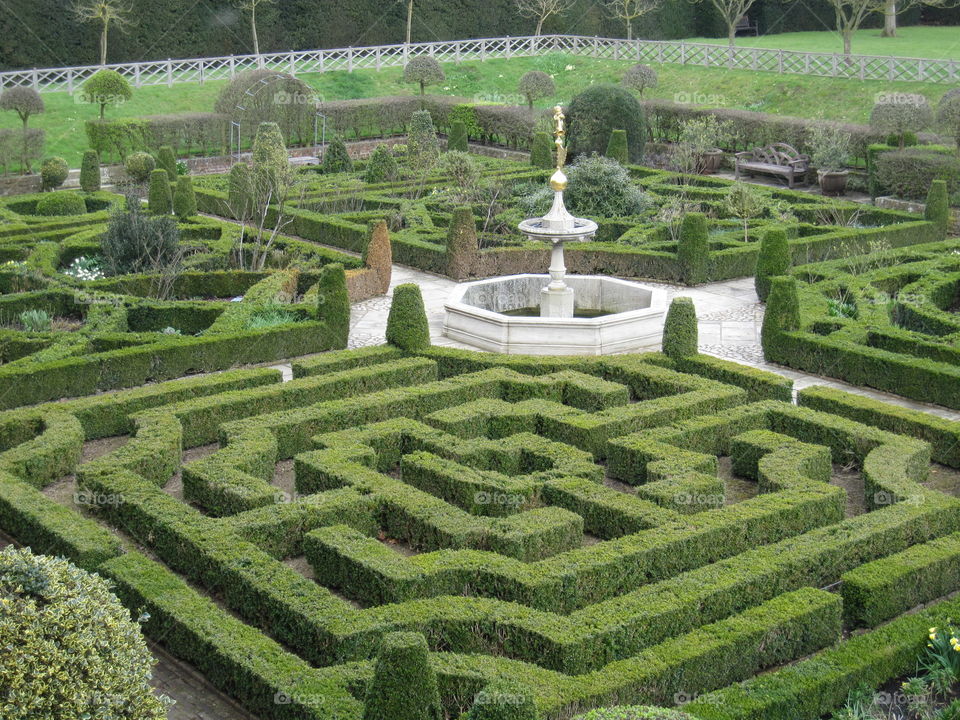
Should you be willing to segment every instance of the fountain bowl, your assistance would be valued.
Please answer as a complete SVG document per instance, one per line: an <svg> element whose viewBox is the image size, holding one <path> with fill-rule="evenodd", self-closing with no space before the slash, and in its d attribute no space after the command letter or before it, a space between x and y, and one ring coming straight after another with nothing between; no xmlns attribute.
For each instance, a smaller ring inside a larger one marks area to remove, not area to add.
<svg viewBox="0 0 960 720"><path fill-rule="evenodd" d="M446 304L445 335L450 339L489 351L513 354L554 355L598 355L658 349L661 343L666 305L666 293L662 289L647 287L639 283L604 276L586 275L567 275L564 280L575 296L575 317L543 317L532 315L518 315L517 311L540 307L542 289L552 280L548 274L520 274L464 283L457 287Z"/></svg>

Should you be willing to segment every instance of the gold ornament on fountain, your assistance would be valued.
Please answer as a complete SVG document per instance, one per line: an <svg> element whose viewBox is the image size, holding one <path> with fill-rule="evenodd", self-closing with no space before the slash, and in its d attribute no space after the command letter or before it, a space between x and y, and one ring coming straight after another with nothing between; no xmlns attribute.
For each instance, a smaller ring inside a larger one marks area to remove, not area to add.
<svg viewBox="0 0 960 720"><path fill-rule="evenodd" d="M566 134L565 127L565 117L562 111L562 107L558 104L554 109L554 132L556 151L556 170L550 178L550 185L553 190L557 192L565 190L567 186L567 178L562 169L566 160L567 151L564 145L564 139Z"/></svg>

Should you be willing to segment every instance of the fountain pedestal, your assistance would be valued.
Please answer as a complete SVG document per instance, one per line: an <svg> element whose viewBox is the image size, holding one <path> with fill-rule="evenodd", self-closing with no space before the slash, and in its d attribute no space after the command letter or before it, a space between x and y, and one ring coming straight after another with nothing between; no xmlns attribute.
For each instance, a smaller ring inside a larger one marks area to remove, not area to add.
<svg viewBox="0 0 960 720"><path fill-rule="evenodd" d="M541 290L540 309L540 316L545 317L570 318L574 316L574 290L565 284L566 267L564 261L563 241L554 240L551 255L551 263L549 269L550 283Z"/></svg>

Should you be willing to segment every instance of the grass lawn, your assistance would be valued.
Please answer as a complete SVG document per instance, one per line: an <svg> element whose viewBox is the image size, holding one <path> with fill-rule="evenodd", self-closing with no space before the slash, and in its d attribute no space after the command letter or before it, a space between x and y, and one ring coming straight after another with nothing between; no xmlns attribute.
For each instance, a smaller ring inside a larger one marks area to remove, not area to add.
<svg viewBox="0 0 960 720"><path fill-rule="evenodd" d="M672 65L659 66L660 84L647 97L813 118L818 117L865 123L877 92L920 92L935 102L949 89L948 85L913 83L860 82L852 80ZM446 83L429 89L433 92L490 102L520 102L516 96L519 77L530 69L539 69L554 76L558 94L541 102L545 106L566 101L591 83L616 82L631 62L590 59L558 54L538 58L499 60L445 65ZM68 93L45 93L46 113L33 118L30 125L47 130L47 155L62 155L72 167L79 167L83 150L88 146L84 128L85 121L97 117L97 107L76 102ZM215 81L206 83L136 88L131 102L107 110L108 117L125 117L193 111L212 111L217 94L226 81ZM402 68L391 68L377 72L372 70L344 71L301 75L325 101L414 93L416 88L402 83ZM17 127L19 122L14 112L0 113L0 127Z"/></svg>
<svg viewBox="0 0 960 720"><path fill-rule="evenodd" d="M911 57L960 59L960 27L944 27L907 26L898 29L898 35L894 38L883 38L879 28L860 30L854 36L852 50L854 54ZM759 37L737 37L737 44L746 47L759 47L811 52L843 53L842 35L832 30L770 34ZM726 43L725 38L691 38L689 42Z"/></svg>

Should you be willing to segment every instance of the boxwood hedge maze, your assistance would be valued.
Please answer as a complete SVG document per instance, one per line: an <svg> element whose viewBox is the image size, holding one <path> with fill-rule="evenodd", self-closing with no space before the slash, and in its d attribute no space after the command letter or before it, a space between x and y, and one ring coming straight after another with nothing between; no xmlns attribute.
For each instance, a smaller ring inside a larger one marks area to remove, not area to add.
<svg viewBox="0 0 960 720"><path fill-rule="evenodd" d="M542 718L569 718L590 707L622 703L679 704L700 719L816 718L841 703L860 681L874 687L913 670L928 627L960 616L960 600L940 599L960 586L960 500L926 486L931 465L960 467L960 424L825 388L808 389L793 403L788 379L703 355L674 361L660 354L536 360L438 348L412 354L381 346L327 353L293 362L294 379L284 383L275 368L235 370L7 410L0 415L0 527L37 551L60 554L111 579L120 598L135 613L146 611L145 632L261 717L361 720L379 642L389 631L408 630L425 634L447 716L459 718L488 683L506 677L529 688ZM851 467L864 488L862 501L849 481Z"/></svg>

